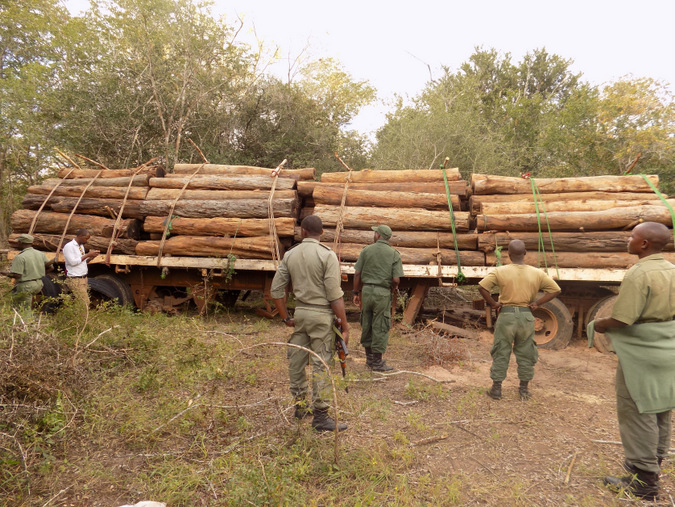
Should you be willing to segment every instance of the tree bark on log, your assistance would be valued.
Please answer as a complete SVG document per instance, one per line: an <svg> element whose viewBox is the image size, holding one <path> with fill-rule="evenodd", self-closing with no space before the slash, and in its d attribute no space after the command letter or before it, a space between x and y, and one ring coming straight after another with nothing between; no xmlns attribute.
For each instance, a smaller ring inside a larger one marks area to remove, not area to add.
<svg viewBox="0 0 675 507"><path fill-rule="evenodd" d="M182 189L189 180L187 189L231 190L271 190L274 179L268 176L260 175L248 175L244 176L228 175L197 175L193 177L176 175L176 177L150 178L149 186L159 188L173 188ZM278 178L276 186L276 190L292 190L296 184L295 180L287 178Z"/></svg>
<svg viewBox="0 0 675 507"><path fill-rule="evenodd" d="M479 338L477 332L470 329L458 327L440 322L434 321L427 321L428 325L433 329L438 332L442 334L453 336L458 336L464 338L473 339L475 340Z"/></svg>
<svg viewBox="0 0 675 507"><path fill-rule="evenodd" d="M57 235L34 233L34 238L33 245L37 250L55 252L61 239L61 235ZM123 239L119 238L114 241L112 253L116 254L135 255L135 249L138 241L134 239ZM107 251L111 238L107 237L94 236L92 235L87 243L87 249L101 250L103 252ZM12 234L9 239L11 247L20 248L19 244L16 240L19 234ZM72 234L66 236L61 244L61 249L67 243L72 240Z"/></svg>
<svg viewBox="0 0 675 507"><path fill-rule="evenodd" d="M562 193L540 194L540 200L546 203L550 202L573 201L590 201L613 200L619 199L623 201L642 201L654 199L654 194L630 192L622 192L618 194L614 192L571 192L567 193ZM520 202L533 203L533 195L530 190L530 193L518 194L501 194L473 195L469 197L469 209L474 213L481 213L481 206L485 203L507 203Z"/></svg>
<svg viewBox="0 0 675 507"><path fill-rule="evenodd" d="M541 217L542 230L546 228L546 219L552 231L579 231L625 229L631 228L642 222L652 221L661 223L669 227L673 226L672 220L669 210L664 206L640 206L642 207L616 208L594 212L553 212ZM538 219L536 214L516 214L514 215L479 215L476 220L477 229L483 231L538 231Z"/></svg>
<svg viewBox="0 0 675 507"><path fill-rule="evenodd" d="M270 190L186 190L181 193L181 189L159 188L150 188L147 194L147 200L174 200L180 195L182 200L221 200L244 199L268 199L270 194ZM293 199L297 198L297 192L294 190L275 190L274 196L274 200L281 199Z"/></svg>
<svg viewBox="0 0 675 507"><path fill-rule="evenodd" d="M401 254L402 264L423 265L437 265L438 255L439 250L432 248L425 249L421 248L415 248L397 247L396 249ZM365 245L359 244L341 243L335 252L343 262L355 262ZM485 266L485 255L483 252L471 251L459 251L461 264L468 266ZM456 265L457 261L456 253L454 249L441 249L442 265ZM333 249L333 243L323 243L327 246Z"/></svg>
<svg viewBox="0 0 675 507"><path fill-rule="evenodd" d="M635 264L638 260L638 256L622 252L609 252L605 253L595 252L561 252L555 254L555 260L552 253L545 254L545 257L549 275L555 276L555 271L556 263L559 268L615 269L626 269ZM544 255L539 256L536 252L529 252L525 257L524 262L535 267L544 266ZM486 265L494 267L497 263L497 257L493 254L486 254ZM664 257L671 262L675 261L675 253L671 252L664 252ZM504 254L501 259L502 264L511 264L508 255Z"/></svg>
<svg viewBox="0 0 675 507"><path fill-rule="evenodd" d="M122 204L122 199L96 199L84 198L79 203L77 207L78 214L85 215L95 215L113 218L118 214ZM49 201L45 209L60 213L70 213L78 202L78 198L56 196L52 196ZM127 200L123 212L123 218L136 218L140 219L145 218L140 209L142 201L138 200ZM22 202L23 208L38 210L44 201L46 196L31 194L26 194Z"/></svg>
<svg viewBox="0 0 675 507"><path fill-rule="evenodd" d="M203 236L234 236L239 237L264 236L270 234L269 225L269 219L212 218L190 218L176 217L171 222L170 233L178 235ZM275 228L279 237L293 237L296 219L292 218L275 218ZM148 216L143 223L144 231L152 233L163 233L165 227L166 217L160 217Z"/></svg>
<svg viewBox="0 0 675 507"><path fill-rule="evenodd" d="M423 209L409 208L400 210L389 208L363 207L344 207L342 220L344 228L367 229L374 225L383 223L388 225L393 229L413 231L413 230L444 231L452 230L449 211L428 211ZM324 228L336 225L340 214L340 206L318 205L314 207L313 214L319 216L322 220ZM454 212L456 229L460 232L467 232L469 228L469 214L465 212Z"/></svg>
<svg viewBox="0 0 675 507"><path fill-rule="evenodd" d="M175 236L167 239L163 249L163 256L171 255L193 257L213 257L226 258L230 253L239 258L250 259L272 259L272 244L270 236L254 237L245 238L241 237L233 238L228 238L185 236ZM159 254L160 241L140 241L136 247L136 255L155 256Z"/></svg>
<svg viewBox="0 0 675 507"><path fill-rule="evenodd" d="M452 233L448 232L422 231L404 231L394 230L392 237L389 242L391 246L396 248L400 247L419 248L436 248L439 244L441 248L449 248L454 249L454 242ZM374 232L371 230L358 230L348 229L341 232L341 242L366 245L372 243L374 238ZM457 237L458 248L462 250L477 250L477 245L478 235L474 233L468 234L458 234ZM324 242L333 242L335 237L335 229L328 228L324 228L324 232L320 239ZM295 238L297 242L301 241L300 230L298 226Z"/></svg>
<svg viewBox="0 0 675 507"><path fill-rule="evenodd" d="M613 208L639 206L663 206L663 203L659 199L653 200L646 199L641 201L608 200L600 201L596 200L590 201L558 201L543 203L545 204L538 203L538 208L540 213L558 212L577 212L584 211L589 212L598 211L602 211ZM511 214L520 214L537 213L537 208L533 202L513 202L509 203L483 203L481 206L481 213L488 215ZM675 208L675 199L669 199L668 203Z"/></svg>
<svg viewBox="0 0 675 507"><path fill-rule="evenodd" d="M147 187L151 178L149 174L140 174L135 176L104 178L95 178L58 179L54 178L47 179L42 182L42 185L52 187L61 184L58 186L79 186L83 187L86 186L93 181L92 186L123 187L128 187L130 182L132 182L132 186L143 186Z"/></svg>
<svg viewBox="0 0 675 507"><path fill-rule="evenodd" d="M630 235L630 231L599 231L591 233L575 232L553 232L551 235L553 239L554 248L556 252L566 251L571 252L625 252L627 247L627 240ZM515 239L522 240L530 253L536 254L539 247L539 232L502 232L500 233L484 233L478 235L478 249L487 253L493 252L497 246L501 246L505 251L510 241ZM546 251L550 251L551 238L547 232L542 234Z"/></svg>
<svg viewBox="0 0 675 507"><path fill-rule="evenodd" d="M364 170L351 172L351 182L380 182L384 183L397 182L443 182L443 170L423 169L389 170L376 170L368 169ZM349 172L333 172L329 173L322 173L320 182L337 182L342 183L346 181ZM447 168L446 173L448 181L454 181L462 179L458 168Z"/></svg>
<svg viewBox="0 0 675 507"><path fill-rule="evenodd" d="M414 192L446 195L444 181L438 182L413 182L407 183L385 182L350 182L348 189L353 190L391 191L398 192ZM326 183L313 181L298 181L297 186L297 190L299 195L306 198L312 196L315 188L330 188L341 195L344 188L344 183L330 182ZM469 188L465 180L459 180L457 181L448 181L448 185L451 195L456 195L462 197L467 197Z"/></svg>
<svg viewBox="0 0 675 507"><path fill-rule="evenodd" d="M173 173L182 175L191 174L199 168L198 175L223 175L227 174L232 175L263 175L270 176L275 169L252 166L222 165L215 164L174 164ZM313 180L316 176L316 168L299 168L297 169L282 169L278 176L281 178L289 178L297 180Z"/></svg>
<svg viewBox="0 0 675 507"><path fill-rule="evenodd" d="M618 192L653 192L647 182L640 176L626 175L628 176L602 176L559 178L534 178L539 192L543 194L565 192L595 191ZM524 178L474 174L471 178L471 184L474 194L491 194L495 193L506 194L522 194L532 192L531 182ZM658 188L659 177L655 175L650 175L646 177Z"/></svg>
<svg viewBox="0 0 675 507"><path fill-rule="evenodd" d="M92 236L111 237L114 229L115 220L92 215L74 214L68 226L67 235L74 236L78 229L86 228ZM67 223L69 215L65 213L46 212L44 211L39 214L34 231L37 234L62 234ZM11 217L11 225L14 233L28 233L37 211L21 209L14 212ZM134 219L122 219L119 224L118 233L120 238L139 239L142 227L142 221Z"/></svg>
<svg viewBox="0 0 675 507"><path fill-rule="evenodd" d="M76 169L64 168L59 170L57 176L62 179L72 179L93 178L98 175L98 179L102 178L106 179L124 177L131 177L136 173L137 169ZM160 166L148 166L140 170L139 175L162 176L164 175L164 168Z"/></svg>
<svg viewBox="0 0 675 507"><path fill-rule="evenodd" d="M129 189L127 199L134 200L141 200L147 198L149 187L96 187L92 186L87 189L84 195L85 198L99 198L122 199L126 196ZM61 186L55 189L52 195L56 196L73 197L79 197L85 190L86 186ZM46 195L52 193L53 187L38 185L28 187L27 194Z"/></svg>
<svg viewBox="0 0 675 507"><path fill-rule="evenodd" d="M448 201L445 194L437 194L394 191L377 191L352 189L350 184L346 197L345 206L368 206L402 208L448 209ZM315 204L325 204L340 205L342 200L342 192L338 191L333 187L318 187L314 189L313 197ZM454 210L460 210L460 201L458 196L451 194L451 201Z"/></svg>
<svg viewBox="0 0 675 507"><path fill-rule="evenodd" d="M228 201L212 200L180 200L176 203L173 214L177 216L188 218L214 218L218 217L229 218L268 218L268 201L264 199L241 199ZM153 216L166 217L170 211L174 201L170 200L159 200L149 201L140 201L140 209L143 216ZM273 204L274 217L296 217L298 213L298 201L294 199L274 199Z"/></svg>

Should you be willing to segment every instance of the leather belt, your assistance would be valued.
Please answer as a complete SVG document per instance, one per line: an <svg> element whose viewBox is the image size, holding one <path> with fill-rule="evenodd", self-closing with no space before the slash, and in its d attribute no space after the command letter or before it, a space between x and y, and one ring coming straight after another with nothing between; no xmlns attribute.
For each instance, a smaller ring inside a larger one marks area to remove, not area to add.
<svg viewBox="0 0 675 507"><path fill-rule="evenodd" d="M529 307L524 307L506 306L502 306L500 310L500 312L513 313L518 313L522 312L531 313L531 311Z"/></svg>

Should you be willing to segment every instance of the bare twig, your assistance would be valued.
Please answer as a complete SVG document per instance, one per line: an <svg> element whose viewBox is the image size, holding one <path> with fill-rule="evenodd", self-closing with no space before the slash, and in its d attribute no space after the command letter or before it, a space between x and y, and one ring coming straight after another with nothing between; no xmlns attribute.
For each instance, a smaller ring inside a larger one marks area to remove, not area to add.
<svg viewBox="0 0 675 507"><path fill-rule="evenodd" d="M47 503L44 503L42 507L46 507L47 506L51 503L57 498L68 490L73 487L74 484L65 488L60 491L46 502Z"/></svg>
<svg viewBox="0 0 675 507"><path fill-rule="evenodd" d="M578 454L578 450L577 452L575 452L568 468L567 474L564 481L564 484L569 484L570 479L573 466L574 466Z"/></svg>
<svg viewBox="0 0 675 507"><path fill-rule="evenodd" d="M401 401L396 401L395 399L394 404L405 406L413 405L418 403L419 401L417 400L405 402Z"/></svg>
<svg viewBox="0 0 675 507"><path fill-rule="evenodd" d="M412 443L408 444L412 447L418 447L416 446L426 445L449 438L449 436L447 435L437 435L439 436L435 436L423 439L417 442Z"/></svg>
<svg viewBox="0 0 675 507"><path fill-rule="evenodd" d="M618 441L597 440L595 440L591 439L590 441L594 443L606 444L617 445L623 445L622 442ZM675 452L675 448L670 448L669 452Z"/></svg>
<svg viewBox="0 0 675 507"><path fill-rule="evenodd" d="M202 404L200 403L193 403L188 406L188 407L177 414L168 421L162 424L156 428L150 433L153 434L159 430L160 429L166 426L179 417L190 410L198 406L202 406ZM201 396L200 394L195 397L198 398Z"/></svg>
<svg viewBox="0 0 675 507"><path fill-rule="evenodd" d="M422 373L411 371L404 370L400 370L392 373L386 373L374 372L384 377L388 377L401 374L405 374L418 375L429 379L438 383L453 383L457 381L453 380L441 380Z"/></svg>
<svg viewBox="0 0 675 507"><path fill-rule="evenodd" d="M209 163L205 156L199 147L189 138L188 137L188 142L197 150L201 157L204 163L207 164Z"/></svg>
<svg viewBox="0 0 675 507"><path fill-rule="evenodd" d="M26 461L26 456L22 447L19 440L15 436L0 432L0 436L3 436L12 439L16 444L19 449L21 456L22 463L24 468L24 470L28 475L28 471Z"/></svg>

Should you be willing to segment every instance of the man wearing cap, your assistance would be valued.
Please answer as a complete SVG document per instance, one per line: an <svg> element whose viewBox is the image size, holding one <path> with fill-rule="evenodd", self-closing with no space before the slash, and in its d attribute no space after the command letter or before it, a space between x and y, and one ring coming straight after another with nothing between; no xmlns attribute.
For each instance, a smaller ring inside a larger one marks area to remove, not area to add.
<svg viewBox="0 0 675 507"><path fill-rule="evenodd" d="M372 226L374 233L374 243L363 248L355 265L353 303L361 307L361 325L362 329L361 342L366 351L366 366L374 371L382 372L394 370L381 357L386 351L391 323L391 316L392 296L398 288L403 271L401 257L398 251L389 245L389 241L392 235L392 229L386 225Z"/></svg>
<svg viewBox="0 0 675 507"><path fill-rule="evenodd" d="M47 267L51 267L54 261L47 258L45 254L32 248L33 236L26 234L20 234L16 240L20 245L22 250L14 259L9 271L0 273L16 280L12 295L12 305L18 312L25 322L32 320L33 316L31 307L33 296L41 291L43 286L42 279L45 275Z"/></svg>
<svg viewBox="0 0 675 507"><path fill-rule="evenodd" d="M64 246L63 253L65 260L66 278L66 284L69 288L74 296L78 300L88 309L90 303L87 278L88 274L88 262L101 253L97 250L91 250L85 254L85 246L90 238L90 234L87 229L81 229L76 232L76 237Z"/></svg>

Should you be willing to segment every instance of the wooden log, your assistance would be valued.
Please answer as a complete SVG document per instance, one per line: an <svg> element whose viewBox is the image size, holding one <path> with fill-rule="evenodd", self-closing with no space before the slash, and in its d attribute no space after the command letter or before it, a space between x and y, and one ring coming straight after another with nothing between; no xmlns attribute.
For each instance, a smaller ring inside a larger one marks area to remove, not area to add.
<svg viewBox="0 0 675 507"><path fill-rule="evenodd" d="M211 236L207 237L185 236L175 236L166 239L163 250L163 255L195 257L217 257L224 258L231 254L239 258L250 259L272 259L272 244L270 236L253 237L219 238ZM158 256L160 241L140 241L136 247L136 255L145 256Z"/></svg>
<svg viewBox="0 0 675 507"><path fill-rule="evenodd" d="M33 246L38 250L42 251L55 252L61 239L61 235L55 235L35 233L34 236ZM116 254L135 255L135 249L138 241L134 239L125 239L119 238L114 241L112 253ZM87 250L92 249L106 252L111 241L110 237L91 236L87 244ZM19 244L16 240L19 234L12 234L9 239L10 245L15 248L19 248ZM62 247L73 238L73 234L66 236L62 243Z"/></svg>
<svg viewBox="0 0 675 507"><path fill-rule="evenodd" d="M140 200L145 199L149 191L149 187L95 187L93 186L88 188L84 194L84 198L100 198L123 199L127 194L127 199L134 200ZM53 196L79 197L85 190L86 186L61 186L55 189ZM27 194L47 195L52 192L53 187L38 185L28 187Z"/></svg>
<svg viewBox="0 0 675 507"><path fill-rule="evenodd" d="M615 208L593 212L559 212L547 213L546 217L552 230L559 231L580 231L622 229L631 228L642 222L653 221L672 227L673 223L669 210L664 206L642 206L641 207ZM536 214L510 214L508 215L479 215L476 221L477 229L483 231L487 230L500 231L538 231L538 219ZM546 228L546 220L541 216L542 228Z"/></svg>
<svg viewBox="0 0 675 507"><path fill-rule="evenodd" d="M74 214L70 221L66 234L72 237L79 229L86 228L92 236L111 237L114 229L115 220L101 217L81 214ZM62 234L67 223L69 215L65 213L57 213L49 211L43 211L38 216L34 231L35 233L52 234ZM14 212L11 216L11 226L14 233L28 233L37 211L21 209ZM142 224L140 220L132 219L122 219L118 229L120 238L136 239L140 238Z"/></svg>
<svg viewBox="0 0 675 507"><path fill-rule="evenodd" d="M625 252L630 231L597 231L592 233L578 232L555 232L551 234L555 251L560 252L564 251L575 252ZM494 252L497 246L503 247L503 255L510 241L516 239L522 240L529 252L536 254L539 247L539 232L500 232L498 233L484 233L478 235L478 249L487 253ZM543 233L544 246L547 251L551 250L551 239L547 233Z"/></svg>
<svg viewBox="0 0 675 507"><path fill-rule="evenodd" d="M270 190L275 179L262 175L247 175L243 176L229 175L197 175L193 177L181 175L173 175L177 177L150 178L149 184L151 187L164 188L175 188L182 189L185 183L189 181L187 189L235 190ZM276 190L292 190L296 184L295 180L286 178L278 178L276 185Z"/></svg>
<svg viewBox="0 0 675 507"><path fill-rule="evenodd" d="M437 265L438 259L438 250L434 248L413 248L397 247L396 249L401 255L403 264L424 265ZM355 262L365 245L360 244L340 243L336 253L342 261L349 262ZM485 266L485 258L483 252L471 251L460 251L460 261L462 265L471 266ZM457 259L455 250L445 249L441 249L440 252L443 265L456 265ZM333 248L333 243L324 243L329 247Z"/></svg>
<svg viewBox="0 0 675 507"><path fill-rule="evenodd" d="M547 265L549 275L554 276L556 264L559 268L617 269L626 269L635 264L638 260L638 256L623 252L607 252L603 253L599 252L557 252L554 259L553 253L549 253L538 255L537 252L530 252L525 256L524 263L537 267ZM497 259L495 254L486 254L486 265L493 266L497 264ZM665 258L671 262L675 262L675 252L664 252ZM510 264L508 254L504 254L501 258L501 264Z"/></svg>
<svg viewBox="0 0 675 507"><path fill-rule="evenodd" d="M344 207L342 220L345 228L367 229L374 225L383 223L389 225L392 229L409 230L447 231L452 229L448 211L430 211L422 209L411 208L401 209L366 207ZM314 209L314 214L321 218L325 227L336 226L340 211L340 206L318 205ZM469 228L469 214L465 212L454 212L456 229L460 232L467 232Z"/></svg>
<svg viewBox="0 0 675 507"><path fill-rule="evenodd" d="M128 187L130 182L132 182L132 186L147 186L151 176L147 174L140 174L135 176L104 178L99 177L95 179L91 178L61 179L50 178L43 181L41 185L46 185L52 187L60 183L60 186L86 186L93 181L92 186L123 187Z"/></svg>
<svg viewBox="0 0 675 507"><path fill-rule="evenodd" d="M443 170L427 169L384 170L377 170L367 169L365 170L351 172L351 182L358 182L443 182ZM320 182L342 182L346 181L349 172L332 172L330 173L322 173ZM448 181L454 181L462 179L458 168L449 168L445 170Z"/></svg>
<svg viewBox="0 0 675 507"><path fill-rule="evenodd" d="M391 191L400 192L414 192L440 194L445 195L446 193L444 182L412 182L406 183L398 182L353 182L349 184L349 190L359 190ZM311 197L315 188L332 188L334 192L341 192L344 187L344 183L332 182L298 181L297 186L298 194L302 197ZM462 197L466 197L470 191L466 181L462 180L457 181L448 181L448 185L451 195L456 195Z"/></svg>
<svg viewBox="0 0 675 507"><path fill-rule="evenodd" d="M451 325L435 321L427 321L430 327L436 331L442 334L453 336L458 336L463 338L474 339L478 339L478 334L474 331L470 329L465 328L461 328Z"/></svg>
<svg viewBox="0 0 675 507"><path fill-rule="evenodd" d="M392 191L352 190L351 185L347 192L345 204L349 206L368 206L402 208L448 209L448 202L446 194L438 194ZM327 204L340 205L342 200L342 192L336 191L335 187L315 187L313 195L315 204ZM454 210L460 210L460 201L458 196L451 194L451 201Z"/></svg>
<svg viewBox="0 0 675 507"><path fill-rule="evenodd" d="M535 181L540 193L545 194L552 193L590 191L623 192L652 192L651 188L641 176L628 175L626 176L599 176L564 178L536 178ZM471 179L471 185L474 194L490 194L494 193L509 194L523 194L532 192L531 182L525 178L472 174ZM657 175L646 176L657 188L659 179Z"/></svg>
<svg viewBox="0 0 675 507"><path fill-rule="evenodd" d="M213 164L174 164L173 173L182 175L194 173L197 168L201 168L197 174L204 175L221 175L225 174L238 175L264 175L269 176L276 169L251 166L225 165ZM282 169L278 176L281 178L291 178L297 180L313 180L316 176L316 168L299 168L297 169Z"/></svg>
<svg viewBox="0 0 675 507"><path fill-rule="evenodd" d="M83 198L77 206L77 210L78 214L104 216L113 218L117 216L122 204L122 199L97 199ZM52 196L49 200L46 209L60 213L70 213L78 202L78 198L58 196ZM143 218L140 208L142 201L138 200L127 200L124 207L123 214L123 218ZM38 210L47 196L31 194L26 194L22 202L23 208Z"/></svg>
<svg viewBox="0 0 675 507"><path fill-rule="evenodd" d="M424 231L404 231L394 230L392 237L389 242L393 247L428 248L436 248L439 244L441 248L454 248L454 242L452 233L448 232ZM341 232L341 242L366 245L373 242L374 234L373 230L360 230L348 229ZM458 234L457 237L458 248L464 250L476 250L478 235L474 233L468 234ZM325 228L321 239L325 242L333 242L335 237L335 229ZM296 241L301 241L299 226L296 231Z"/></svg>
<svg viewBox="0 0 675 507"><path fill-rule="evenodd" d="M618 207L645 206L656 206L663 205L662 201L658 199L644 199L639 201L635 200L578 200L546 202L542 204L538 202L538 207L540 214L544 211L549 212L600 211ZM533 201L528 202L488 203L482 203L480 212L487 215L537 213L537 208ZM675 199L667 200L671 206L675 206Z"/></svg>
<svg viewBox="0 0 675 507"><path fill-rule="evenodd" d="M268 199L270 194L270 190L204 190L200 189L194 190L186 190L181 193L181 189L163 188L150 188L147 194L147 200L173 200L180 195L182 200L221 200L244 199ZM274 199L292 199L297 198L297 192L294 190L275 190Z"/></svg>
<svg viewBox="0 0 675 507"><path fill-rule="evenodd" d="M177 216L189 218L214 218L218 217L231 218L268 218L268 201L264 199L240 199L227 201L215 200L180 200L176 203L173 214ZM140 202L140 209L143 216L162 216L166 217L169 213L174 202L173 200L148 200ZM274 199L273 204L274 217L297 217L298 211L298 199Z"/></svg>
<svg viewBox="0 0 675 507"><path fill-rule="evenodd" d="M215 218L190 218L176 217L171 222L170 234L175 235L206 236L234 236L239 237L262 236L270 234L268 219ZM293 237L295 229L295 218L275 218L275 228L279 237ZM148 216L143 223L143 228L146 232L155 233L163 233L167 217L160 217Z"/></svg>
<svg viewBox="0 0 675 507"><path fill-rule="evenodd" d="M57 176L62 179L72 179L93 178L98 175L98 179L106 179L124 177L130 177L134 175L138 169L78 169L64 168L59 170ZM141 169L138 173L142 175L158 176L160 177L164 175L164 168L160 166L148 166Z"/></svg>

